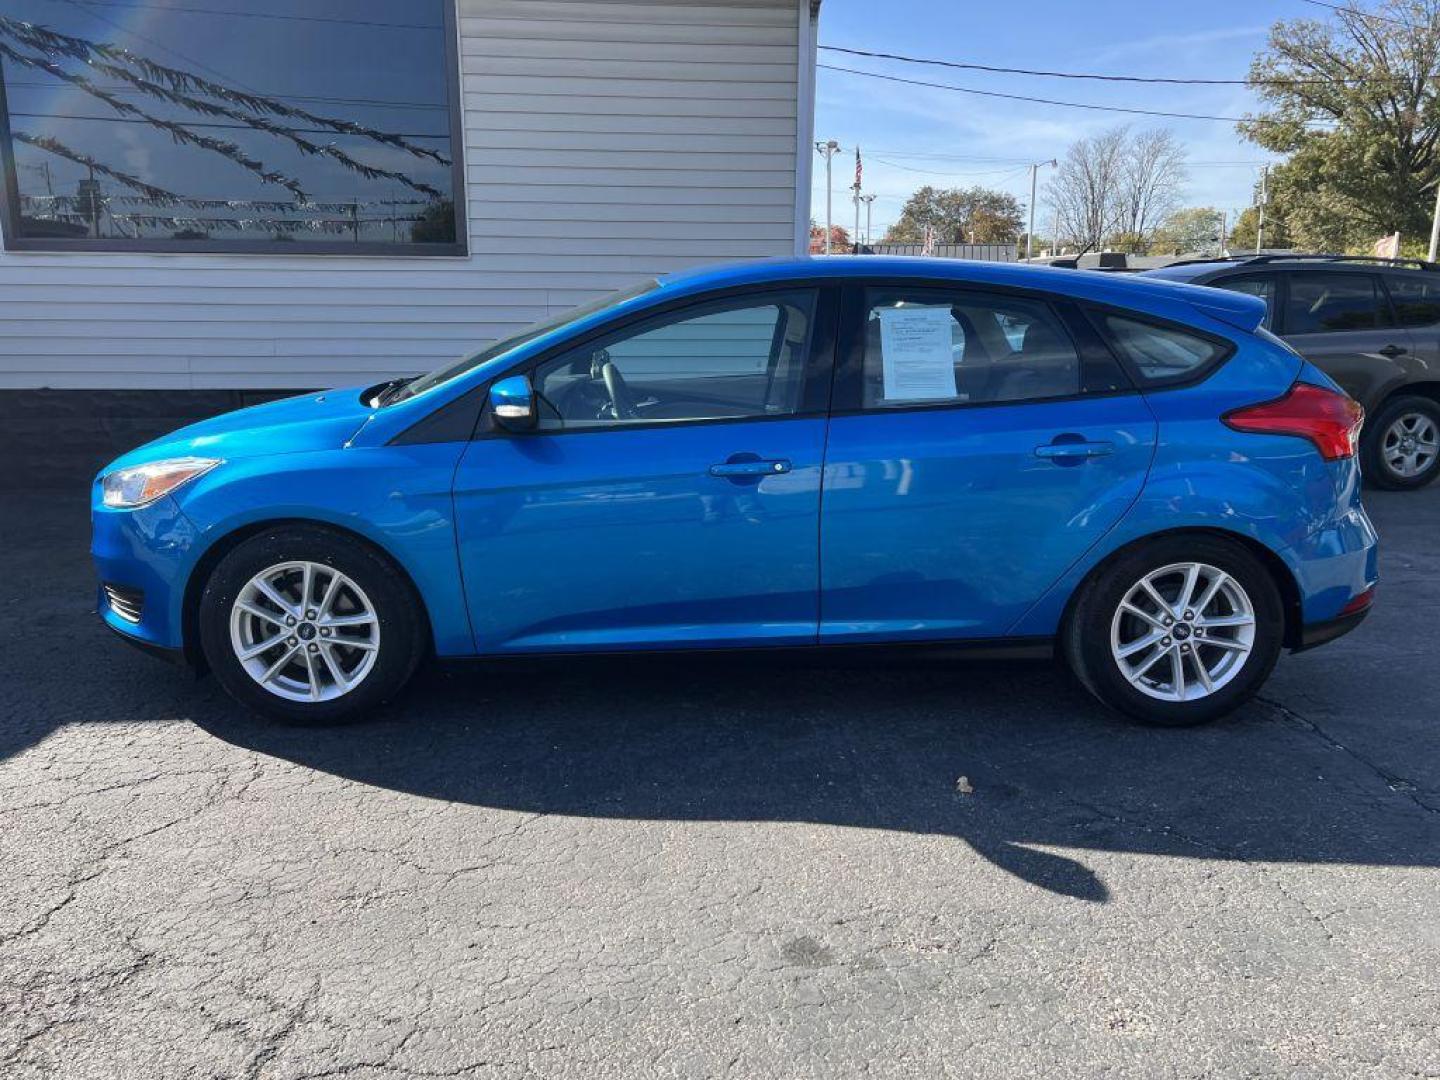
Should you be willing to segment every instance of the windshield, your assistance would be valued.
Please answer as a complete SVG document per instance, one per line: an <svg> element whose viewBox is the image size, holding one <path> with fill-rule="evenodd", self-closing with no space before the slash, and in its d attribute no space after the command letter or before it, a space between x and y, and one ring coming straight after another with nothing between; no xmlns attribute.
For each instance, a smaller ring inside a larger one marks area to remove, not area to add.
<svg viewBox="0 0 1440 1080"><path fill-rule="evenodd" d="M383 404L391 404L413 397L462 375L489 361L541 336L611 307L653 291L660 286L657 280L651 279L638 284L601 297L591 302L536 322L511 336L497 341L484 349L400 385L389 395Z"/></svg>

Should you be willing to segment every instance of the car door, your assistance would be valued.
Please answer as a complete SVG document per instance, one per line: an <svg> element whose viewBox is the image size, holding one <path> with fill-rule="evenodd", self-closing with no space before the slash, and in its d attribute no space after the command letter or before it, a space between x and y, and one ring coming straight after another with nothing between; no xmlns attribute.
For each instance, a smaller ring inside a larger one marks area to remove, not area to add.
<svg viewBox="0 0 1440 1080"><path fill-rule="evenodd" d="M1348 394L1372 411L1384 387L1393 380L1397 362L1410 355L1414 345L1410 331L1397 326L1375 273L1305 268L1289 270L1282 275L1280 333L1287 343L1336 381Z"/></svg>
<svg viewBox="0 0 1440 1080"><path fill-rule="evenodd" d="M1432 270L1409 270L1382 273L1382 278L1398 323L1409 330L1411 353L1395 360L1395 384L1414 381L1432 381L1440 377L1440 274Z"/></svg>
<svg viewBox="0 0 1440 1080"><path fill-rule="evenodd" d="M878 282L848 290L842 353L827 452L821 521L822 583L820 641L1001 637L1064 571L1122 515L1139 492L1155 447L1157 422L1077 309L1040 295Z"/></svg>
<svg viewBox="0 0 1440 1080"><path fill-rule="evenodd" d="M513 435L492 424L469 446L456 471L454 495L464 586L479 653L813 643L818 623L818 513L834 318L829 290L800 287L755 291L681 303L634 323L595 333L528 366L541 407L537 431Z"/></svg>

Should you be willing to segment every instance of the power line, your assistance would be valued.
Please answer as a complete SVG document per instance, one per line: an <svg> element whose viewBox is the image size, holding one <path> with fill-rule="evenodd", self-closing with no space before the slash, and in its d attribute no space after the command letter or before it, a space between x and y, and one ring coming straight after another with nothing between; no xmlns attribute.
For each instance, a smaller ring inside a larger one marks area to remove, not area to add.
<svg viewBox="0 0 1440 1080"><path fill-rule="evenodd" d="M914 64L993 73L1012 74L1064 79L1147 84L1227 86L1280 85L1301 85L1344 80L1230 79L1202 79L1070 72L997 66L984 64L907 56L899 54L820 44L819 50Z"/></svg>
<svg viewBox="0 0 1440 1080"><path fill-rule="evenodd" d="M1303 2L1359 18L1380 21L1416 30L1426 30L1430 28L1392 17L1363 11L1353 7L1344 6L1319 0L1301 0Z"/></svg>
<svg viewBox="0 0 1440 1080"><path fill-rule="evenodd" d="M1251 122L1256 123L1280 123L1261 117L1241 117L1166 111L1074 102L998 92L912 79L826 64L817 64L819 68L909 85L943 89L972 95L1086 110L1127 114L1155 116L1167 118L1215 121L1231 123ZM1313 126L1321 122L1309 121L1306 126Z"/></svg>
<svg viewBox="0 0 1440 1080"><path fill-rule="evenodd" d="M1017 175L1027 167L991 170L974 172L958 172L947 170L938 170L919 168L905 165L877 156L872 156L871 160L875 162L908 172L939 176L956 177L968 177L1003 176Z"/></svg>

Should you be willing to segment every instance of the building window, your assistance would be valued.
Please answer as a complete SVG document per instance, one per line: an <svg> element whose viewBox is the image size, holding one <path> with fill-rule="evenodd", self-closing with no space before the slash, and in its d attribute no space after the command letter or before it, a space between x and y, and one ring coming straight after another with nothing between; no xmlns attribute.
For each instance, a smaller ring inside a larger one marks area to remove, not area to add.
<svg viewBox="0 0 1440 1080"><path fill-rule="evenodd" d="M256 0L215 6L164 0L108 0L104 4L48 0L9 0L0 12L0 151L4 168L4 240L11 250L181 251L358 254L464 254L463 184L453 0Z"/></svg>

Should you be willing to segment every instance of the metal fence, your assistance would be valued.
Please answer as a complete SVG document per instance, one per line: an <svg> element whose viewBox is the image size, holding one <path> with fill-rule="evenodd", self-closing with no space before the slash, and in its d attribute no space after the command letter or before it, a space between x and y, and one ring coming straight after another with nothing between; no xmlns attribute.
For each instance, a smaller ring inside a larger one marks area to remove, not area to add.
<svg viewBox="0 0 1440 1080"><path fill-rule="evenodd" d="M1001 262L1016 262L1018 257L1017 244L944 244L936 243L930 253L932 257L941 258ZM923 250L923 244L891 243L861 245L860 254L920 256Z"/></svg>

